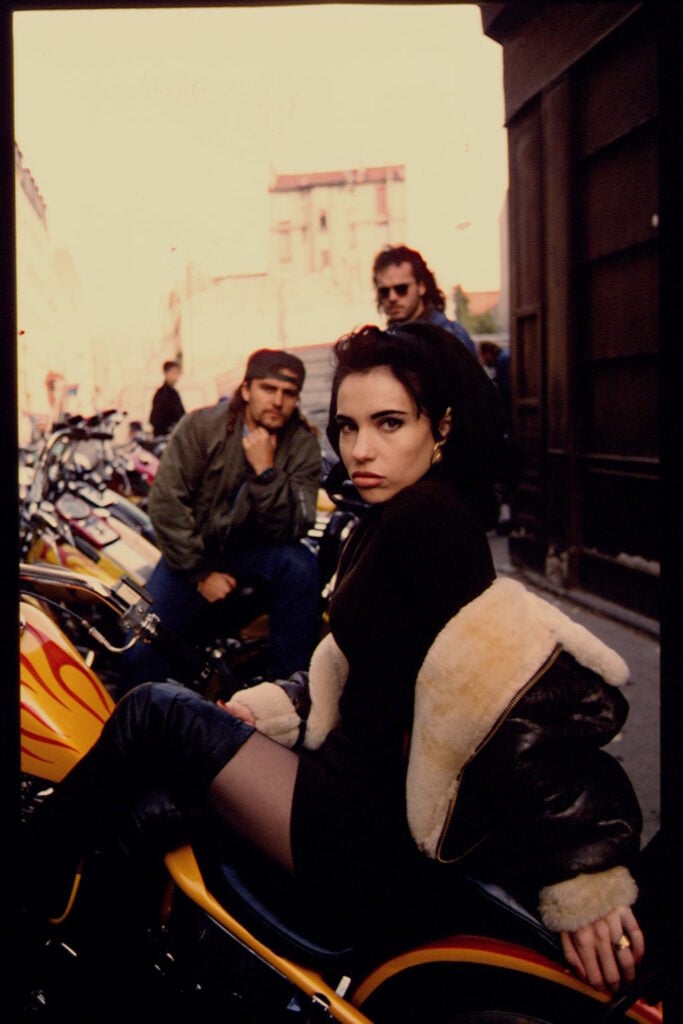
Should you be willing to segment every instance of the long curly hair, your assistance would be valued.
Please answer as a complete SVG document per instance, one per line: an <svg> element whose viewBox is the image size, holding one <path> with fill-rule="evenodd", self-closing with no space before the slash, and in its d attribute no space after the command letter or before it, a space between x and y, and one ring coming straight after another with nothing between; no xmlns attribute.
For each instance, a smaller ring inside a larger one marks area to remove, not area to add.
<svg viewBox="0 0 683 1024"><path fill-rule="evenodd" d="M416 282L421 283L426 287L423 297L424 304L433 307L442 312L446 310L446 296L438 286L434 275L419 252L404 245L398 246L385 246L377 255L373 264L373 285L377 286L377 273L391 266L397 266L405 262L411 265ZM380 312L382 307L381 301L377 295L377 308Z"/></svg>
<svg viewBox="0 0 683 1024"><path fill-rule="evenodd" d="M447 411L451 409L451 426L442 448L442 461L434 471L451 479L477 512L485 528L490 529L496 523L498 506L494 484L513 475L518 459L517 450L510 436L503 403L497 388L471 353L450 334L438 326L414 320L383 330L373 325L367 325L340 338L333 348L337 363L332 383L327 436L334 451L339 455L339 430L336 420L338 392L342 381L351 374L368 372L377 366L386 366L412 396L419 414L428 416L435 441L440 439L438 427Z"/></svg>

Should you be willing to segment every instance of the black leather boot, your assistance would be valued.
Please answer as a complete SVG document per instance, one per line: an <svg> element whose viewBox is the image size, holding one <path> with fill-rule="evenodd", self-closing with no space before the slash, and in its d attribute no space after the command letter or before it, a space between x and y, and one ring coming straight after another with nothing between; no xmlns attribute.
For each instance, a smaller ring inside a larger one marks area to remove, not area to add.
<svg viewBox="0 0 683 1024"><path fill-rule="evenodd" d="M79 873L90 852L103 845L119 842L126 850L150 837L159 852L180 844L187 838L187 823L201 811L208 785L254 730L190 690L174 683L144 684L129 692L116 706L96 743L31 817L23 829L24 905L58 923L65 916L78 887Z"/></svg>
<svg viewBox="0 0 683 1024"><path fill-rule="evenodd" d="M37 919L46 918L58 924L69 911L78 889L86 851L90 845L89 836L98 834L103 810L96 780L104 759L94 747L69 773L50 796L39 805L22 828L20 836L23 910L28 920L33 914Z"/></svg>

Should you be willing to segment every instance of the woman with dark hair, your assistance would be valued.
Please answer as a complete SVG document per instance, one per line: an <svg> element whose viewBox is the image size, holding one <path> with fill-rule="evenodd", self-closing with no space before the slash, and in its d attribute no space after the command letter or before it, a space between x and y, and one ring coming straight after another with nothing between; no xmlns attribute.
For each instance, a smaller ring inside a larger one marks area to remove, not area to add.
<svg viewBox="0 0 683 1024"><path fill-rule="evenodd" d="M628 708L619 688L628 674L622 659L591 634L511 579L496 580L485 530L495 519L494 483L509 452L497 391L475 360L443 332L422 322L386 331L367 326L337 342L328 434L367 510L342 552L326 635L314 653L306 678L260 683L220 707L175 684L143 684L122 698L94 746L30 823L31 842L55 851L35 873L44 908L58 912L80 856L104 840L124 812L148 793L163 791L176 814L167 844L180 841L177 825L201 810L208 822L218 819L291 876L313 918L367 942L396 941L430 904L431 920L457 921L458 871L488 873L533 898L545 924L561 934L567 960L591 985L614 988L632 977L645 948L632 906L638 892L628 867L637 854L641 815L632 788L618 764L601 749L622 727Z"/></svg>

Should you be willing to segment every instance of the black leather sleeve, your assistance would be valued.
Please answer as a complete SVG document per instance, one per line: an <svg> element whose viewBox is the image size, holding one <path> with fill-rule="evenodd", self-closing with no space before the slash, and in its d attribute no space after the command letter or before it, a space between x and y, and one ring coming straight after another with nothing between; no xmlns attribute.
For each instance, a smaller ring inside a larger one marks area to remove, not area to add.
<svg viewBox="0 0 683 1024"><path fill-rule="evenodd" d="M642 819L639 803L627 774L612 756L600 748L614 737L625 721L629 707L622 693L563 653L546 675L524 696L467 769L452 828L465 827L479 817L486 800L489 834L485 845L514 872L526 876L539 886L551 884L584 872L589 873L632 862L638 850Z"/></svg>

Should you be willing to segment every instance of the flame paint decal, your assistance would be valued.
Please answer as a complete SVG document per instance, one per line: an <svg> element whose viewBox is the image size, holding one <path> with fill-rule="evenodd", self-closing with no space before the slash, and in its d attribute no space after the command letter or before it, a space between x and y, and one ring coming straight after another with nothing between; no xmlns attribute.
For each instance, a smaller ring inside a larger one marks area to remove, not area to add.
<svg viewBox="0 0 683 1024"><path fill-rule="evenodd" d="M95 742L114 705L112 698L97 677L51 619L36 606L21 603L22 630L20 648L20 694L21 756L22 770L58 782Z"/></svg>
<svg viewBox="0 0 683 1024"><path fill-rule="evenodd" d="M76 548L66 543L50 544L40 537L31 549L27 557L28 563L38 563L42 562L53 565L60 565L73 571L94 576L106 583L110 584L121 575L121 569L116 567L109 559L101 558L99 564L84 555Z"/></svg>

